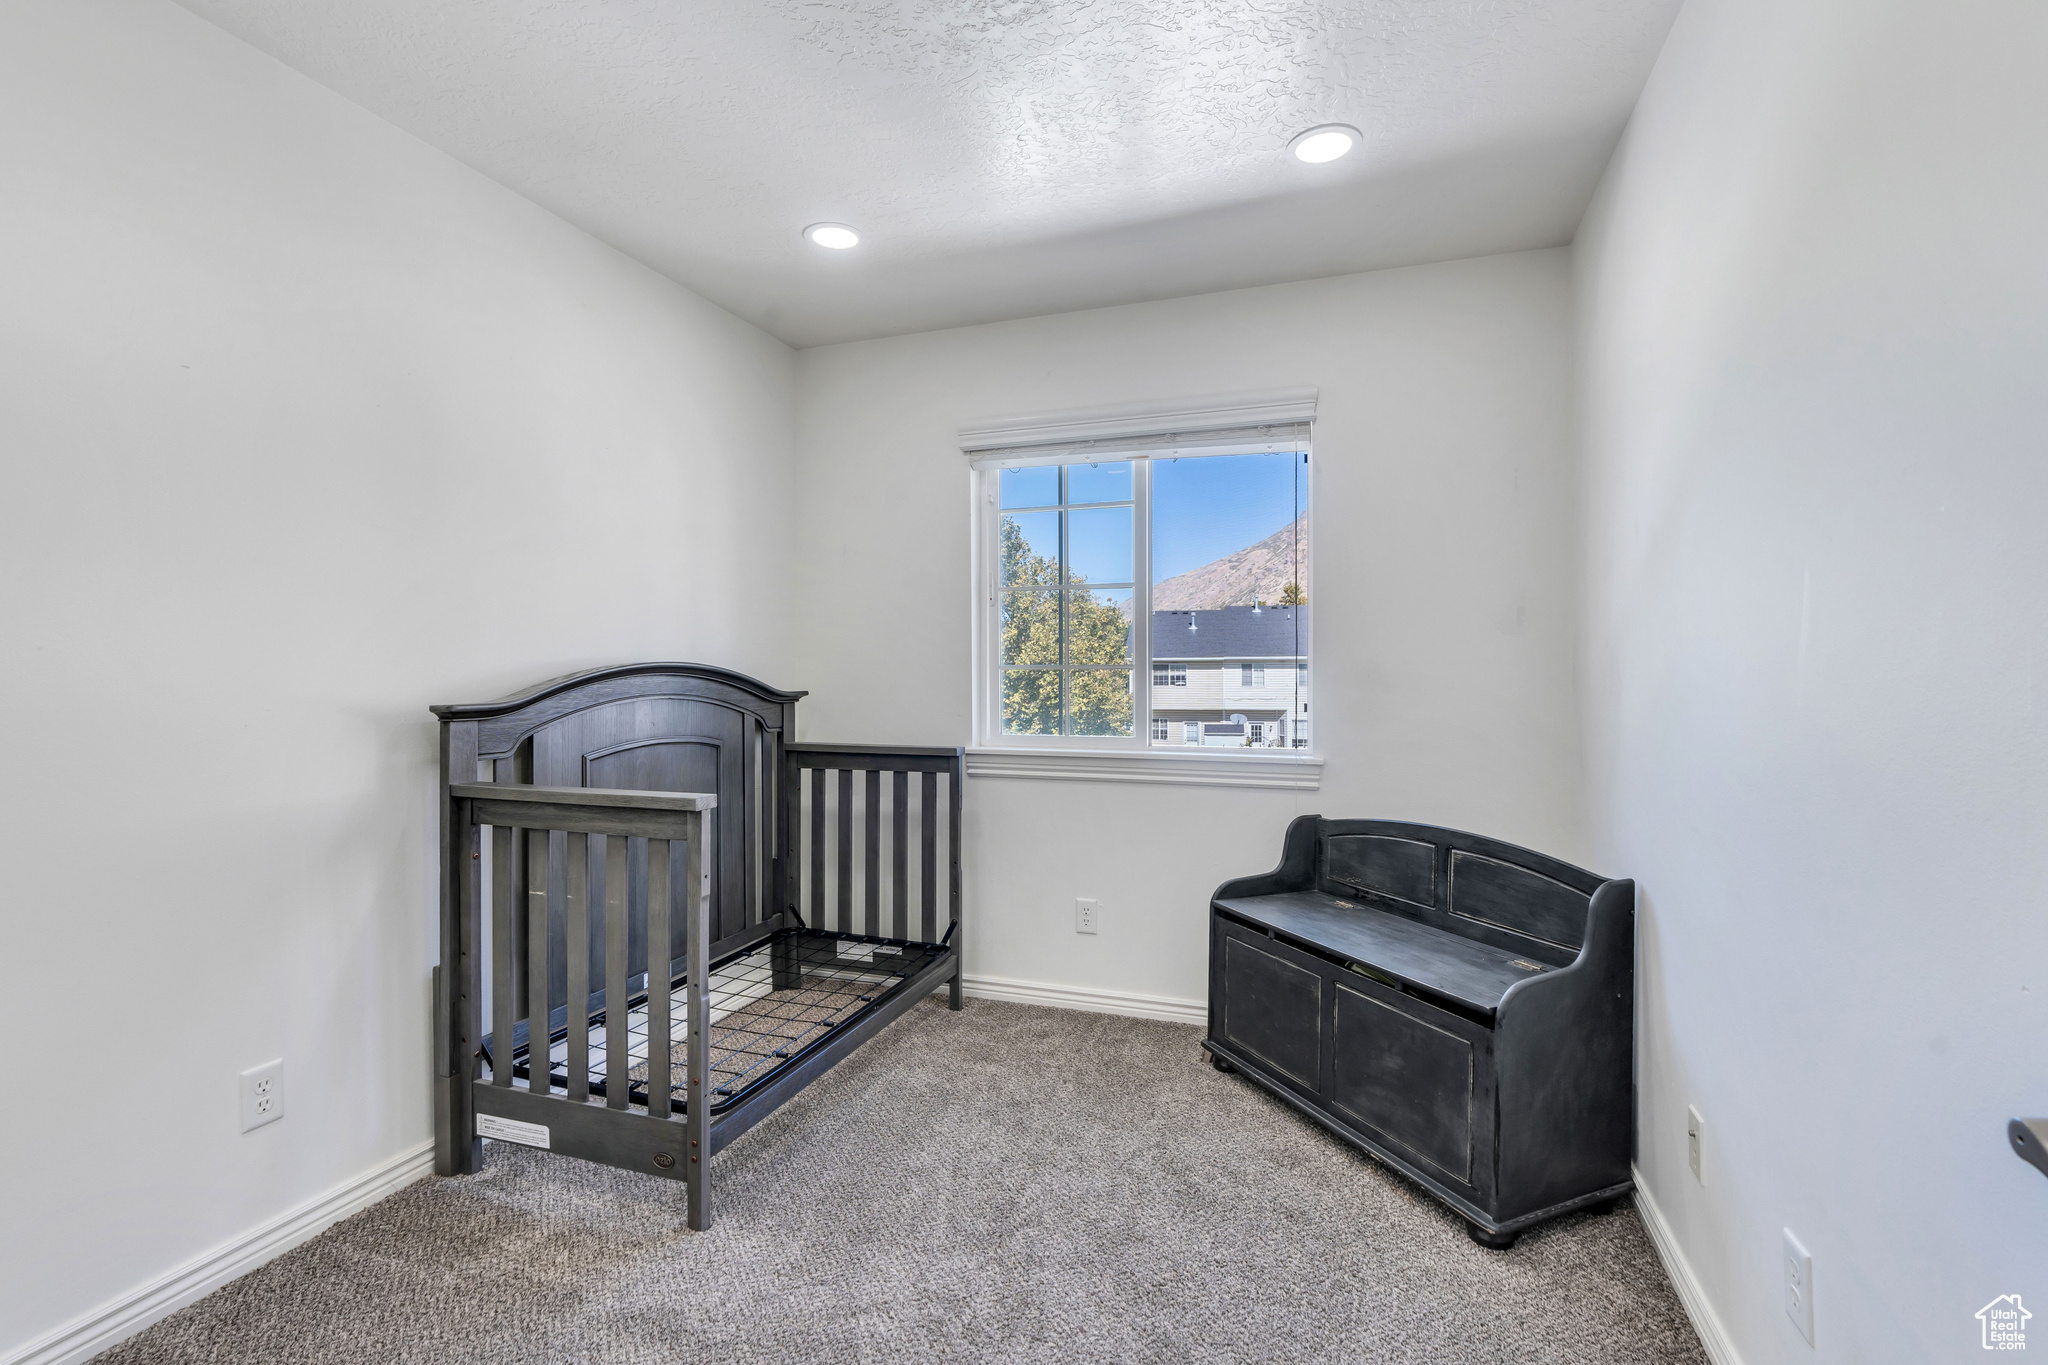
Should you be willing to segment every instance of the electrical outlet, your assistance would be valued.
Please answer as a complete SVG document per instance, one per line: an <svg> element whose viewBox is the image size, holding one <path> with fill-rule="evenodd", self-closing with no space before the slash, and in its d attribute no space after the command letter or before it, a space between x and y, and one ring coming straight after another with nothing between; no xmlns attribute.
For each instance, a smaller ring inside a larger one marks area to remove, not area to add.
<svg viewBox="0 0 2048 1365"><path fill-rule="evenodd" d="M240 1099L242 1131L247 1132L277 1120L284 1115L284 1098L282 1088L282 1063L280 1059L240 1073Z"/></svg>
<svg viewBox="0 0 2048 1365"><path fill-rule="evenodd" d="M1704 1137L1704 1122L1697 1109L1688 1106L1688 1161L1690 1169L1696 1180L1703 1184L1702 1163L1702 1152Z"/></svg>
<svg viewBox="0 0 2048 1365"><path fill-rule="evenodd" d="M1075 930L1081 934L1096 934L1098 930L1098 903L1095 899L1077 898L1075 903L1076 913Z"/></svg>
<svg viewBox="0 0 2048 1365"><path fill-rule="evenodd" d="M1809 1345L1814 1343L1813 1274L1812 1257L1788 1228L1783 1233L1783 1247L1785 1302L1786 1312Z"/></svg>

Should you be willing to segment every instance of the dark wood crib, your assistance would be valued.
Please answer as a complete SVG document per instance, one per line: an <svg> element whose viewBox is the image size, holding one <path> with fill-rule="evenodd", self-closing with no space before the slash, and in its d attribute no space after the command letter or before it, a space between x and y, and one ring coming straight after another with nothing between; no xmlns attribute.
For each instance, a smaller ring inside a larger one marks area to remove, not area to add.
<svg viewBox="0 0 2048 1365"><path fill-rule="evenodd" d="M942 984L959 1009L963 749L808 745L791 741L799 692L783 691L725 669L685 663L643 663L574 674L491 703L431 707L441 723L441 965L435 972L436 1171L447 1176L475 1171L486 1136L685 1182L690 1228L708 1227L707 1169L712 1156Z"/></svg>

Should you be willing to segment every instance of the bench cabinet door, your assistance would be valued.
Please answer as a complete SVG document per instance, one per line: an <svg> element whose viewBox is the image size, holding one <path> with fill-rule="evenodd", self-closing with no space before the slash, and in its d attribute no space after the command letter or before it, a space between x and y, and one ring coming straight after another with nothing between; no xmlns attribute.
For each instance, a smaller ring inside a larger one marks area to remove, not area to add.
<svg viewBox="0 0 2048 1365"><path fill-rule="evenodd" d="M1308 956L1219 918L1213 967L1212 997L1218 1002L1215 1025L1220 1039L1312 1096L1321 1094L1329 991L1328 968Z"/></svg>
<svg viewBox="0 0 2048 1365"><path fill-rule="evenodd" d="M1491 1032L1482 1025L1352 973L1339 973L1333 985L1329 1103L1334 1115L1372 1135L1434 1177L1461 1190L1484 1207L1490 1205L1493 1189L1495 1084Z"/></svg>
<svg viewBox="0 0 2048 1365"><path fill-rule="evenodd" d="M1335 985L1333 1070L1330 1100L1340 1112L1371 1127L1444 1176L1468 1186L1474 1184L1474 1135L1478 1118L1479 1047L1444 1021L1424 1018L1413 1004L1370 993L1340 981Z"/></svg>

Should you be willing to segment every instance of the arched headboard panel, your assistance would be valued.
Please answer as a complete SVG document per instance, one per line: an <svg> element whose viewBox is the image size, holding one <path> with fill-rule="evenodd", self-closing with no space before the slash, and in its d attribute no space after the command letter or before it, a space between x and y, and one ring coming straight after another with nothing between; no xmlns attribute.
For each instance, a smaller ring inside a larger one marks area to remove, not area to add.
<svg viewBox="0 0 2048 1365"><path fill-rule="evenodd" d="M764 728L792 737L795 703L808 693L801 691L785 691L725 668L682 662L651 662L589 670L560 677L489 703L435 705L429 709L444 721L473 723L477 758L508 759L521 743L545 726L577 712L625 701L666 697L712 704L755 716Z"/></svg>
<svg viewBox="0 0 2048 1365"><path fill-rule="evenodd" d="M442 723L445 775L449 780L564 787L714 793L720 805L705 815L704 875L711 903L713 938L722 945L740 939L776 918L781 908L775 897L783 747L794 729L796 703L806 693L779 689L730 670L685 662L649 662L569 674L492 702L433 706ZM563 923L550 923L550 1004L567 1004ZM681 959L685 949L684 886L672 882L669 960ZM646 890L646 854L637 846L629 865L630 895L637 900ZM647 946L636 929L629 953L633 973L646 970ZM591 951L602 953L602 925L593 922ZM525 895L523 857L515 870Z"/></svg>

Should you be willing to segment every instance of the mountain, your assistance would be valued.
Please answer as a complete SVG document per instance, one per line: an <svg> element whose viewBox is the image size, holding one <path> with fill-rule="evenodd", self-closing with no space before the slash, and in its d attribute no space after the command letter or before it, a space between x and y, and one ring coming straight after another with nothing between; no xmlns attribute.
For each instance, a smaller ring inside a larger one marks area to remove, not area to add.
<svg viewBox="0 0 2048 1365"><path fill-rule="evenodd" d="M1299 582L1304 575L1308 548L1308 530L1305 516L1252 546L1155 584L1152 594L1153 611L1216 609L1227 606L1252 605L1254 601L1277 602L1288 582Z"/></svg>

